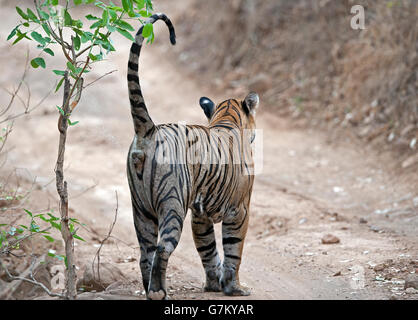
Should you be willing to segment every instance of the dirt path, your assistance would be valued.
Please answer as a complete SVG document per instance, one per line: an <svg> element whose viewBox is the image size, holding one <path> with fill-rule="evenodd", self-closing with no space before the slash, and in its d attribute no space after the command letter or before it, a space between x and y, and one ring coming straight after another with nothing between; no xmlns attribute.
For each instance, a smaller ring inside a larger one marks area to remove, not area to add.
<svg viewBox="0 0 418 320"><path fill-rule="evenodd" d="M264 136L264 166L262 174L257 176L253 193L251 220L241 270L241 281L253 289L250 299L376 299L391 297L414 299L418 296L404 293L402 279L417 268L418 187L410 177L395 173L389 159L353 142L333 142L322 132L290 128L284 120L264 111L261 99L261 112L257 123ZM119 239L104 248L103 260L116 264L129 277L132 291L142 291L141 285L133 280L139 280L138 251L131 215L129 192L125 174L126 154L133 135L125 78L128 49L127 45L89 76L91 80L110 70L119 70L85 91L82 104L72 117L81 122L70 130L66 161L66 173L70 188L70 201L73 214L92 228L97 234L88 234L82 229L81 234L90 241L77 244L80 273L84 264L91 259L97 249L97 235L104 236L113 218L115 207L115 189L119 197L119 218L113 235ZM216 100L227 98L221 94L210 95L209 88L202 87L178 69L168 46L162 43L168 39L163 29L159 34L157 45L145 48L141 57L140 77L143 90L152 118L157 122L170 122L205 123L204 115L197 103L200 96L207 95ZM17 120L9 145L7 170L18 168L20 178L28 183L36 176L37 188L31 196L30 205L37 211L56 206L53 173L58 135L56 128L57 114L53 107L59 100L57 95L28 117ZM190 220L188 216L180 243L170 260L168 275L169 292L174 299L222 299L224 295L203 293L201 289L204 274L191 235ZM19 70L22 62L24 45L11 49L2 39L0 61L11 66L10 70ZM38 72L30 74L34 101L49 89L44 83L52 83ZM328 245L321 243L321 238L328 232L340 238L340 243ZM7 85L19 76L10 72L1 74L1 85ZM384 270L374 272L373 265L386 262ZM2 11L1 18L12 26L12 21ZM380 274L392 280L375 281ZM7 27L1 33L2 37L12 28ZM118 43L127 43L118 38ZM216 230L219 238L219 224Z"/></svg>

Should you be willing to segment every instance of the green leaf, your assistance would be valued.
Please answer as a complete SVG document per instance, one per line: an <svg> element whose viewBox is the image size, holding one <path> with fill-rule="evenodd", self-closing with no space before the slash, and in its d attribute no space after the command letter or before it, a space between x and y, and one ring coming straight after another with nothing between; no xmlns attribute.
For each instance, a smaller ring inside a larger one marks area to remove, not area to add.
<svg viewBox="0 0 418 320"><path fill-rule="evenodd" d="M65 71L57 70L53 70L53 71L56 75L63 76L65 75Z"/></svg>
<svg viewBox="0 0 418 320"><path fill-rule="evenodd" d="M51 33L47 24L45 23L43 23L42 26L43 29L48 36L52 35L51 34Z"/></svg>
<svg viewBox="0 0 418 320"><path fill-rule="evenodd" d="M111 20L112 22L116 21L118 18L116 11L110 8L108 8L109 16L110 14Z"/></svg>
<svg viewBox="0 0 418 320"><path fill-rule="evenodd" d="M111 25L107 25L106 28L107 28L110 33L111 31L111 33L116 31L116 27L115 27Z"/></svg>
<svg viewBox="0 0 418 320"><path fill-rule="evenodd" d="M74 39L74 47L77 52L80 48L81 44L81 40L79 36L77 35Z"/></svg>
<svg viewBox="0 0 418 320"><path fill-rule="evenodd" d="M93 34L89 32L83 32L81 36L81 42L84 43L85 43L89 41L93 38Z"/></svg>
<svg viewBox="0 0 418 320"><path fill-rule="evenodd" d="M71 122L70 119L66 119L68 120L68 124L71 126L74 126L79 123L79 121Z"/></svg>
<svg viewBox="0 0 418 320"><path fill-rule="evenodd" d="M22 34L18 34L17 38L15 40L12 44L13 45L17 43L24 38L24 35Z"/></svg>
<svg viewBox="0 0 418 320"><path fill-rule="evenodd" d="M55 91L56 92L59 90L63 83L64 79L64 76L58 83L56 88Z"/></svg>
<svg viewBox="0 0 418 320"><path fill-rule="evenodd" d="M74 0L74 4L77 5L81 4L82 2L82 0Z"/></svg>
<svg viewBox="0 0 418 320"><path fill-rule="evenodd" d="M66 115L65 114L62 108L58 106L56 106L56 107L62 116Z"/></svg>
<svg viewBox="0 0 418 320"><path fill-rule="evenodd" d="M39 14L40 15L42 19L47 20L49 19L49 15L45 12L41 10L38 10Z"/></svg>
<svg viewBox="0 0 418 320"><path fill-rule="evenodd" d="M152 35L153 31L153 24L149 23L148 23L143 27L142 34L144 38L147 38Z"/></svg>
<svg viewBox="0 0 418 320"><path fill-rule="evenodd" d="M119 21L115 21L115 24L121 28L126 30L133 31L135 30L130 24L122 20L117 20Z"/></svg>
<svg viewBox="0 0 418 320"><path fill-rule="evenodd" d="M118 27L115 29L121 34L128 39L132 41L135 41L134 37L127 31Z"/></svg>
<svg viewBox="0 0 418 320"><path fill-rule="evenodd" d="M33 217L33 213L30 211L26 209L23 210L31 217Z"/></svg>
<svg viewBox="0 0 418 320"><path fill-rule="evenodd" d="M80 224L79 220L75 218L69 218L70 221L76 223L76 224Z"/></svg>
<svg viewBox="0 0 418 320"><path fill-rule="evenodd" d="M52 221L50 221L51 226L56 229L60 231L61 231L61 224L56 223Z"/></svg>
<svg viewBox="0 0 418 320"><path fill-rule="evenodd" d="M90 14L86 16L86 19L90 21L94 20L98 20L101 18L92 15Z"/></svg>
<svg viewBox="0 0 418 320"><path fill-rule="evenodd" d="M147 41L147 45L149 43L153 43L154 39L154 33L153 31L150 37L148 37Z"/></svg>
<svg viewBox="0 0 418 320"><path fill-rule="evenodd" d="M9 40L14 36L16 35L18 29L17 25L11 32L8 36L7 39L8 40Z"/></svg>
<svg viewBox="0 0 418 320"><path fill-rule="evenodd" d="M16 10L19 15L24 19L27 20L29 19L28 15L26 15L23 11L23 10L18 7L16 7Z"/></svg>
<svg viewBox="0 0 418 320"><path fill-rule="evenodd" d="M16 31L17 37L13 43L11 44L13 45L17 43L23 39L24 38L31 40L33 40L26 35L28 33L21 33L18 28Z"/></svg>
<svg viewBox="0 0 418 320"><path fill-rule="evenodd" d="M106 26L108 23L108 17L109 15L107 10L104 10L102 16L102 20L103 26Z"/></svg>
<svg viewBox="0 0 418 320"><path fill-rule="evenodd" d="M30 20L32 20L37 22L39 21L37 17L34 13L30 8L27 8L27 14Z"/></svg>
<svg viewBox="0 0 418 320"><path fill-rule="evenodd" d="M54 6L58 5L58 0L51 0L52 5Z"/></svg>
<svg viewBox="0 0 418 320"><path fill-rule="evenodd" d="M55 239L49 236L45 235L42 236L50 242L54 242L55 240Z"/></svg>
<svg viewBox="0 0 418 320"><path fill-rule="evenodd" d="M122 0L122 4L123 8L126 12L129 12L131 8L132 4L133 3L129 0Z"/></svg>
<svg viewBox="0 0 418 320"><path fill-rule="evenodd" d="M145 0L146 10L149 11L153 10L152 0Z"/></svg>
<svg viewBox="0 0 418 320"><path fill-rule="evenodd" d="M50 49L49 48L45 48L43 51L47 53L52 56L54 56L54 52Z"/></svg>
<svg viewBox="0 0 418 320"><path fill-rule="evenodd" d="M45 62L43 58L37 57L39 58L36 58L32 60L31 61L31 66L34 68L38 68L40 66L43 68L47 67L46 66Z"/></svg>
<svg viewBox="0 0 418 320"><path fill-rule="evenodd" d="M61 219L55 216L50 213L46 213L48 214L48 217L49 215L51 219L50 220L52 221L56 221Z"/></svg>
<svg viewBox="0 0 418 320"><path fill-rule="evenodd" d="M147 18L151 16L152 14L149 12L145 10L140 10L139 13L141 16Z"/></svg>
<svg viewBox="0 0 418 320"><path fill-rule="evenodd" d="M41 34L40 34L35 31L34 30L31 34L31 37L35 40L42 45L45 45L46 43L45 39L43 38Z"/></svg>
<svg viewBox="0 0 418 320"><path fill-rule="evenodd" d="M101 19L99 20L90 26L90 29L95 29L102 26L103 25L103 21Z"/></svg>
<svg viewBox="0 0 418 320"><path fill-rule="evenodd" d="M64 13L64 25L67 26L72 26L72 21L73 21L71 16L67 10L65 10Z"/></svg>
<svg viewBox="0 0 418 320"><path fill-rule="evenodd" d="M72 236L76 239L80 240L84 242L86 242L84 239L79 236L75 234Z"/></svg>
<svg viewBox="0 0 418 320"><path fill-rule="evenodd" d="M145 5L145 0L134 0L137 5L138 10L139 9L142 9Z"/></svg>
<svg viewBox="0 0 418 320"><path fill-rule="evenodd" d="M74 73L77 73L75 66L70 62L66 62L68 63L66 64L69 70L70 70Z"/></svg>
<svg viewBox="0 0 418 320"><path fill-rule="evenodd" d="M82 28L83 26L83 24L81 20L72 20L72 26L73 26L77 28Z"/></svg>
<svg viewBox="0 0 418 320"><path fill-rule="evenodd" d="M90 52L89 56L92 61L100 60L99 59L99 55L94 55L91 53Z"/></svg>

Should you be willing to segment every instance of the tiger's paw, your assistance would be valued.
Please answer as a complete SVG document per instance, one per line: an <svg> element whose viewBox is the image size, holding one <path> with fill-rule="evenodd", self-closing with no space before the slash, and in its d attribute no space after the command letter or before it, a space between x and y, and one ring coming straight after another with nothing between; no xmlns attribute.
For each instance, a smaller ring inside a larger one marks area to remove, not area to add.
<svg viewBox="0 0 418 320"><path fill-rule="evenodd" d="M165 291L161 289L162 290L156 291L152 291L151 289L148 293L147 298L150 300L168 300L168 297Z"/></svg>
<svg viewBox="0 0 418 320"><path fill-rule="evenodd" d="M207 281L206 285L204 287L204 291L207 292L221 292L222 290L222 288L219 282L212 281L210 282Z"/></svg>
<svg viewBox="0 0 418 320"><path fill-rule="evenodd" d="M220 292L222 291L222 287L220 282L221 272L220 270L211 270L207 272L206 277L206 283L204 287L204 291L207 292Z"/></svg>
<svg viewBox="0 0 418 320"><path fill-rule="evenodd" d="M251 294L251 290L248 288L244 286L236 284L232 284L225 286L223 289L224 294L228 296L248 296Z"/></svg>

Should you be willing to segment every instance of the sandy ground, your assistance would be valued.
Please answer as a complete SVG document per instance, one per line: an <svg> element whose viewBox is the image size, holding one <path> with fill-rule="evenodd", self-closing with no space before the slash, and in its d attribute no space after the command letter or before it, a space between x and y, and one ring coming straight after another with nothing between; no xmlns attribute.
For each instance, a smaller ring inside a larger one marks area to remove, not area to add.
<svg viewBox="0 0 418 320"><path fill-rule="evenodd" d="M260 114L256 123L263 133L264 152L263 171L255 178L250 223L240 275L241 281L252 288L252 295L245 299L384 299L392 297L402 299L418 299L418 294L404 293L403 280L407 274L417 270L418 248L418 189L416 173L402 173L388 155L381 154L358 142L343 139L333 140L324 132L291 127L288 120L275 117L273 105L267 112L261 98ZM90 231L80 229L80 235L87 239L86 243L77 242L76 250L79 272L94 256L100 239L104 237L114 217L116 204L115 189L118 193L118 218L112 240L102 250L102 260L114 264L124 272L129 288L143 299L138 262L139 253L132 221L129 192L125 171L126 154L133 135L125 77L128 52L128 42L116 37L116 46L121 49L89 74L86 83L111 70L118 70L87 89L71 120L81 122L69 130L65 168L69 187L71 214L87 224ZM56 105L60 105L60 95L51 96L31 114L15 121L14 129L7 146L7 160L0 175L3 179L16 169L21 187L28 188L36 177L35 188L25 206L38 213L58 207L53 171L56 158L58 137ZM156 44L144 48L140 63L140 79L151 116L156 123L181 121L204 124L205 117L198 104L199 96L208 96L217 102L229 97L220 92L214 92L178 68L176 61L179 51L168 46L168 34L161 26L157 30ZM168 280L169 293L173 299L224 299L223 294L203 293L202 286L204 273L192 239L189 216L183 230L182 238L169 263ZM25 58L26 45L22 44L12 47L5 40L13 25L15 15L12 7L1 10L0 53L0 85L9 89L19 80ZM54 86L54 74L33 70L28 76L31 92L31 101L36 102ZM338 244L321 244L321 238L330 232L341 240ZM386 263L385 270L375 271L373 266L380 263ZM47 60L49 70L60 68L54 65ZM3 91L0 104L9 98ZM220 229L217 224L218 240Z"/></svg>

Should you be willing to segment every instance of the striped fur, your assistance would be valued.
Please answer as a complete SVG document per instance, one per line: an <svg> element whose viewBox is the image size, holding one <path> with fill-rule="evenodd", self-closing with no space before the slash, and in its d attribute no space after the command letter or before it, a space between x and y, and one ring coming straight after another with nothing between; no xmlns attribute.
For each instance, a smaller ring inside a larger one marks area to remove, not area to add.
<svg viewBox="0 0 418 320"><path fill-rule="evenodd" d="M192 213L192 226L194 242L201 258L206 275L205 291L222 291L228 295L248 295L249 291L240 285L238 274L249 217L249 207L253 182L251 150L250 145L255 127L255 110L258 105L258 95L251 93L242 101L227 99L216 106L208 98L202 100L201 104L209 121L209 126L167 124L155 125L149 115L145 105L139 83L138 70L138 59L143 39L141 27L131 48L128 69L128 84L135 135L128 154L127 173L131 194L135 228L141 251L140 265L144 287L149 299L163 299L167 297L165 280L168 260L180 240L184 219L189 208ZM224 250L223 264L217 252L213 223L222 222L222 243ZM169 28L171 43L175 43L174 29L169 19L163 14L155 14L148 21L152 23L159 19L163 20Z"/></svg>

